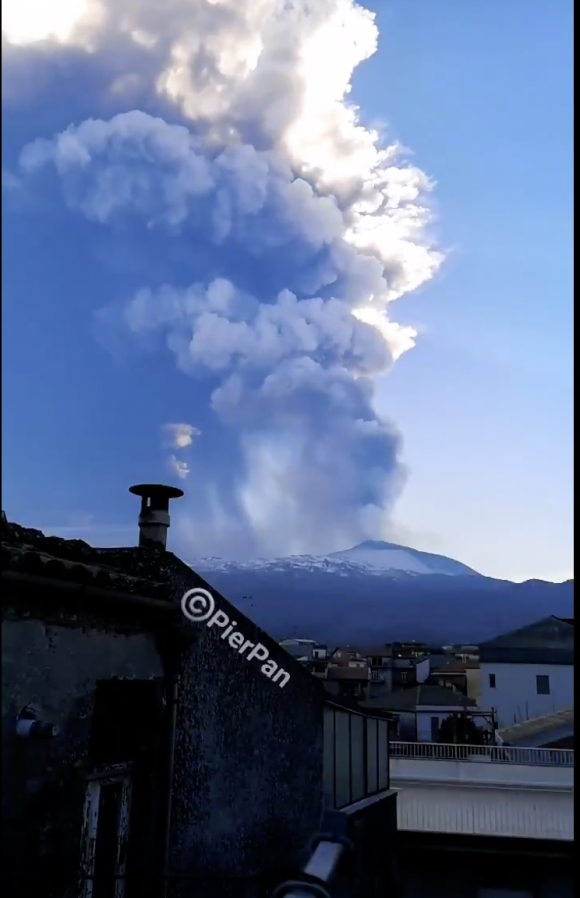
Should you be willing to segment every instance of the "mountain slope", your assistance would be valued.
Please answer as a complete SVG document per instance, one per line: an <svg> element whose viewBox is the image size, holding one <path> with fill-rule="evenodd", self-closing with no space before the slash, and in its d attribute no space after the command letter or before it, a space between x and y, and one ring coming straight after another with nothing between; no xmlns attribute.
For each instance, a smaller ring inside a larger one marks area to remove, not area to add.
<svg viewBox="0 0 580 898"><path fill-rule="evenodd" d="M468 567L447 557L424 552L382 541L366 541L346 551L333 553L330 558L354 562L381 572L402 572L412 574L440 574L448 576L466 575L481 576Z"/></svg>
<svg viewBox="0 0 580 898"><path fill-rule="evenodd" d="M259 559L245 562L225 561L220 558L202 558L193 562L192 566L201 573L210 572L246 571L279 572L301 570L322 571L344 575L354 572L363 572L370 575L407 576L438 574L449 576L467 575L472 576L481 576L465 565L446 557L424 552L382 541L366 541L350 549L323 556L298 555L275 559Z"/></svg>
<svg viewBox="0 0 580 898"><path fill-rule="evenodd" d="M215 558L197 560L191 565L245 613L278 639L293 634L329 642L372 643L411 638L436 642L478 642L550 615L573 616L573 581L557 584L535 581L519 584L484 577L456 561L388 543L371 543L326 556L292 556L288 558L238 563Z"/></svg>

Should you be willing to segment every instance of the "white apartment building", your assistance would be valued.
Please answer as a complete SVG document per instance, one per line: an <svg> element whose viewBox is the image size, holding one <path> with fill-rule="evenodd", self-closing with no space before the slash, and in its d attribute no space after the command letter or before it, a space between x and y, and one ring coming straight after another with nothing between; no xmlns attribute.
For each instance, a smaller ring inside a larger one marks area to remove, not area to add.
<svg viewBox="0 0 580 898"><path fill-rule="evenodd" d="M480 646L480 708L486 711L495 710L498 727L502 729L524 721L553 714L574 708L574 619L561 619L553 616L486 642Z"/></svg>

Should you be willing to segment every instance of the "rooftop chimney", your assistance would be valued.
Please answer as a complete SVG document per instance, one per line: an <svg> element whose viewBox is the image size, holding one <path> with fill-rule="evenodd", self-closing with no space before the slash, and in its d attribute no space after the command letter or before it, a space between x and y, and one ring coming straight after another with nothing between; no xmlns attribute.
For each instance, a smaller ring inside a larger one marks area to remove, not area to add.
<svg viewBox="0 0 580 898"><path fill-rule="evenodd" d="M169 500L184 496L183 491L177 488L156 484L143 484L130 487L130 492L135 495L140 496L142 500L140 513L138 521L139 525L139 547L151 547L165 550L167 543L167 531L170 525L169 506Z"/></svg>

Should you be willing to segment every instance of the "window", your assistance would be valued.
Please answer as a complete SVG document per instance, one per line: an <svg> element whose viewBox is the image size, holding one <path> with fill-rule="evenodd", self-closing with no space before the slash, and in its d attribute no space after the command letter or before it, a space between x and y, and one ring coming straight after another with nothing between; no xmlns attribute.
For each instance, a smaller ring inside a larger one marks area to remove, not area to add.
<svg viewBox="0 0 580 898"><path fill-rule="evenodd" d="M536 689L538 695L550 695L550 684L548 675L536 675Z"/></svg>
<svg viewBox="0 0 580 898"><path fill-rule="evenodd" d="M82 859L81 878L83 898L108 898L125 896L126 870L126 858L129 835L129 822L131 802L131 777L128 768L121 769L118 765L89 777L85 799L81 845Z"/></svg>
<svg viewBox="0 0 580 898"><path fill-rule="evenodd" d="M489 677L489 687L493 689L497 688L496 687L496 675L490 672Z"/></svg>

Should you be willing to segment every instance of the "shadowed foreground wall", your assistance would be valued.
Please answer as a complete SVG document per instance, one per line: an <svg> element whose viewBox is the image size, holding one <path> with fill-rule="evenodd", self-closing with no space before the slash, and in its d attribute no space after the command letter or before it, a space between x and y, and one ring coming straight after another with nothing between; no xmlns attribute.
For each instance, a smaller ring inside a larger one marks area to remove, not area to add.
<svg viewBox="0 0 580 898"><path fill-rule="evenodd" d="M76 898L82 811L86 785L89 736L97 680L119 677L145 680L180 675L176 739L169 873L172 881L170 894L226 897L229 883L237 883L237 895L255 894L253 882L280 879L302 859L302 850L319 823L322 807L322 729L323 689L273 641L216 593L217 602L249 640L262 643L291 676L283 689L260 672L260 664L247 661L204 625L185 624L178 603L185 589L205 583L172 555L144 549L95 550L85 544L47 538L36 532L10 525L3 527L3 595L2 720L4 865L3 880L7 895L41 894L47 898ZM43 744L16 738L16 716L30 702L61 729L61 735ZM156 608L127 604L121 596L156 595ZM162 752L155 780L162 782L167 760Z"/></svg>
<svg viewBox="0 0 580 898"><path fill-rule="evenodd" d="M298 856L319 826L322 807L322 717L323 695L320 685L288 657L280 660L293 674L283 689L260 673L257 666L243 660L231 649L222 654L218 632L205 632L194 650L182 656L175 782L171 867L173 875L190 877L225 876L235 879L254 875L281 876L290 858ZM250 624L243 630L253 642L264 637Z"/></svg>

